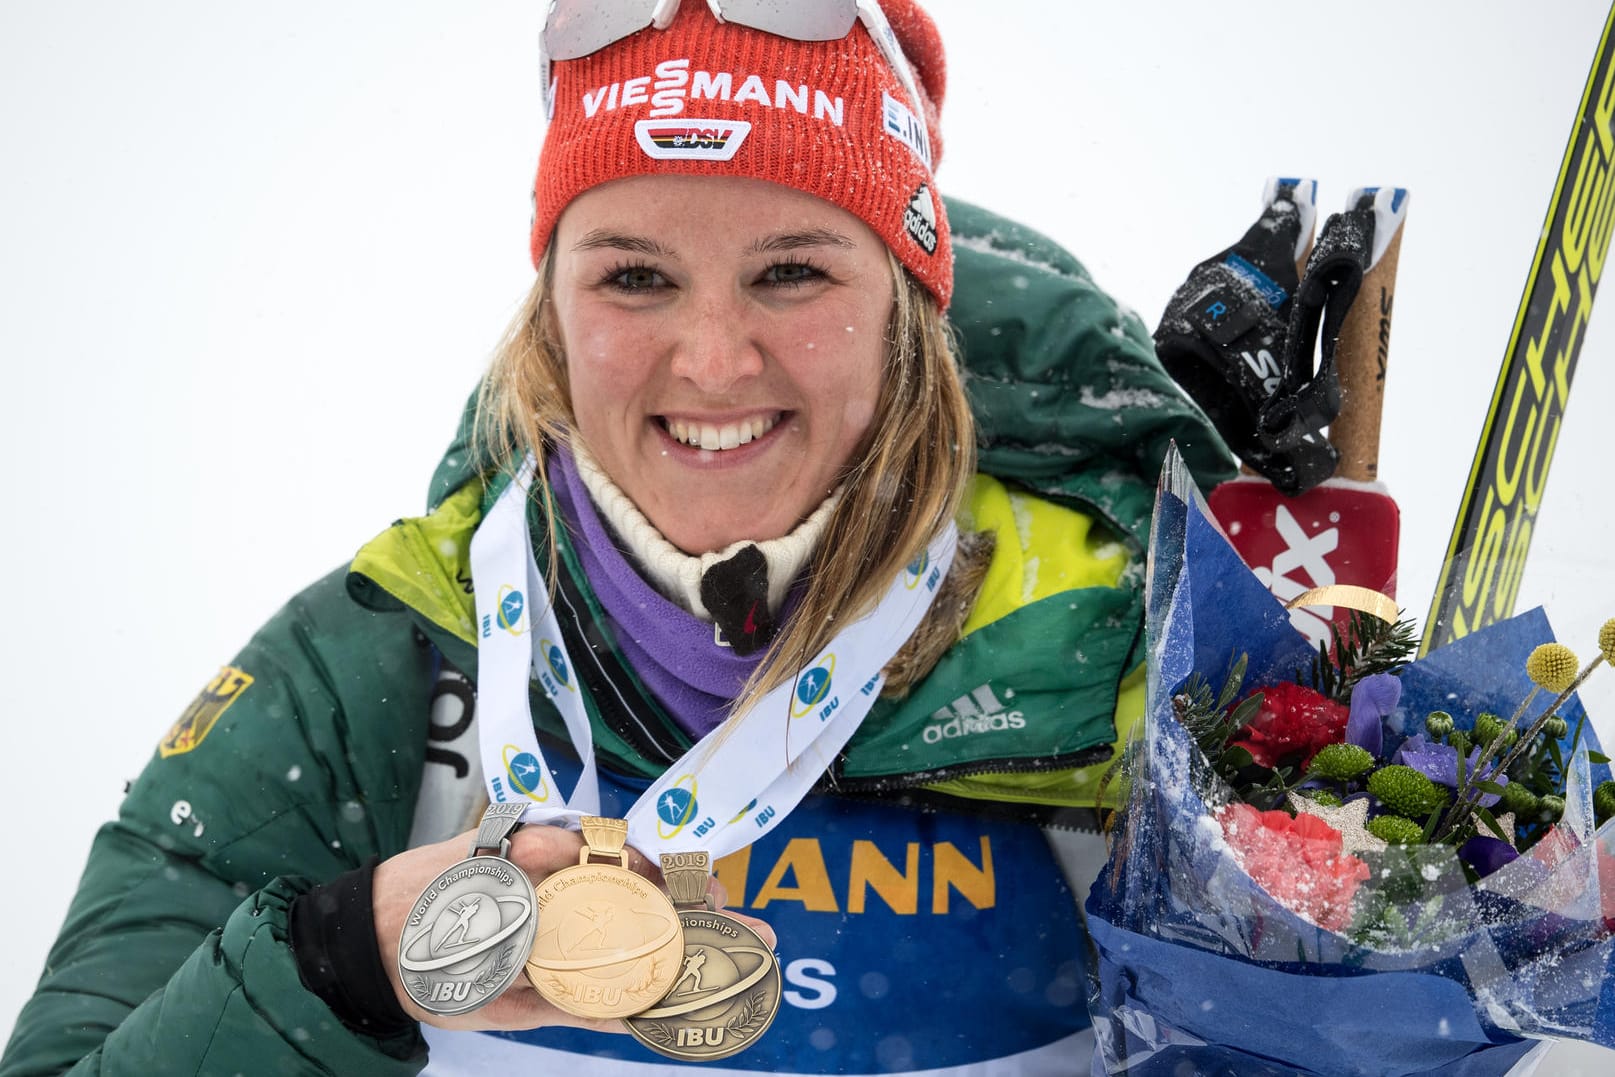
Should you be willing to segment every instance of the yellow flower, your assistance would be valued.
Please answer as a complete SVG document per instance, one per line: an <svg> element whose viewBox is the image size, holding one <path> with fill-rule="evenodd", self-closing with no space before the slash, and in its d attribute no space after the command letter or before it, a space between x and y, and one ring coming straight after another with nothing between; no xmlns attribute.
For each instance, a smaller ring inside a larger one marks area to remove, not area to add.
<svg viewBox="0 0 1615 1077"><path fill-rule="evenodd" d="M1566 691L1574 681L1578 670L1579 663L1574 653L1566 645L1556 642L1538 645L1529 656L1526 667L1528 675L1534 683L1557 694ZM1615 630L1611 630L1611 636L1615 637ZM1615 645L1615 638L1610 641Z"/></svg>
<svg viewBox="0 0 1615 1077"><path fill-rule="evenodd" d="M1604 623L1599 632L1599 647L1606 661L1615 666L1615 618L1611 618Z"/></svg>

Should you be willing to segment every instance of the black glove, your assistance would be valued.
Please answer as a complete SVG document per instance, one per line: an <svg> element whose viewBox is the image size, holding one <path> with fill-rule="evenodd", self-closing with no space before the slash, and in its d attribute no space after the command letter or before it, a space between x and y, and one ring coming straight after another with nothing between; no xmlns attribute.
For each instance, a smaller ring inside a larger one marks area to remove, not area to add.
<svg viewBox="0 0 1615 1077"><path fill-rule="evenodd" d="M1270 397L1260 411L1259 437L1284 451L1308 439L1319 439L1318 431L1339 414L1340 394L1335 358L1340 331L1372 260L1375 223L1372 192L1367 192L1352 209L1328 218L1310 256L1290 313L1288 361L1281 390ZM1311 366L1322 322L1321 358L1314 372Z"/></svg>
<svg viewBox="0 0 1615 1077"><path fill-rule="evenodd" d="M1287 495L1300 494L1330 476L1339 457L1320 431L1339 410L1339 391L1333 368L1333 341L1329 342L1327 367L1314 374L1310 358L1322 308L1330 307L1329 325L1338 333L1333 297L1338 290L1320 282L1333 278L1335 264L1311 291L1298 278L1294 264L1303 229L1303 208L1297 201L1297 180L1277 182L1263 212L1238 243L1196 266L1171 298L1154 337L1164 368L1204 411L1237 455ZM1308 282L1313 281L1317 252L1308 265ZM1322 297L1310 306L1304 297Z"/></svg>

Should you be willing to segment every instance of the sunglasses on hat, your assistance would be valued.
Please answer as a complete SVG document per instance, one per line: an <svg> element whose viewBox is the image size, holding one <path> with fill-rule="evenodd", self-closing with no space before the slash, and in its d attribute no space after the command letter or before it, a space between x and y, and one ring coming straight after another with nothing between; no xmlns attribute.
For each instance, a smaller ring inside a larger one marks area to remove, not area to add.
<svg viewBox="0 0 1615 1077"><path fill-rule="evenodd" d="M878 0L705 0L716 19L798 41L825 41L842 39L861 21L903 86L918 116L920 98L912 72ZM678 11L681 0L550 0L541 36L541 57L547 94L549 61L581 58L647 28L667 29Z"/></svg>

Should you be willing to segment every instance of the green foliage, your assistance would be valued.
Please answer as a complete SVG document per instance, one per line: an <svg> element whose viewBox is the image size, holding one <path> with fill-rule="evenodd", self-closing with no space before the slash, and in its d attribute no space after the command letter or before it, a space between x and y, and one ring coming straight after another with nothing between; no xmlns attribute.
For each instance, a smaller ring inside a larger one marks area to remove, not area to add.
<svg viewBox="0 0 1615 1077"><path fill-rule="evenodd" d="M1238 746L1227 746L1229 741L1259 714L1264 697L1258 692L1235 704L1240 694L1248 658L1242 654L1232 658L1220 689L1214 692L1210 684L1198 672L1190 676L1171 700L1177 717L1219 774L1234 790L1240 799L1266 811L1281 806L1296 777L1292 768L1273 769L1256 764L1248 750Z"/></svg>
<svg viewBox="0 0 1615 1077"><path fill-rule="evenodd" d="M1615 816L1615 780L1606 780L1598 785L1594 791L1593 800L1596 822L1600 827L1611 818Z"/></svg>
<svg viewBox="0 0 1615 1077"><path fill-rule="evenodd" d="M1432 739L1436 741L1442 741L1453 732L1454 724L1452 716L1444 711L1433 711L1426 717L1425 722L1426 729Z"/></svg>
<svg viewBox="0 0 1615 1077"><path fill-rule="evenodd" d="M1254 716L1260 705L1260 698L1255 696L1256 706L1249 709L1249 713L1235 715L1228 710L1240 693L1247 664L1247 656L1242 654L1232 659L1220 691L1214 693L1209 684L1199 672L1192 674L1172 700L1177 717L1207 756L1215 759L1231 736ZM1243 703L1238 710L1246 711Z"/></svg>
<svg viewBox="0 0 1615 1077"><path fill-rule="evenodd" d="M1516 822L1516 847L1522 850L1529 848L1557 821L1561 812L1542 798L1561 795L1564 788L1569 762L1580 739L1582 723L1578 722L1574 730L1558 714L1549 714L1541 720L1541 730L1522 747L1507 768L1509 784L1502 792L1502 800L1492 809L1498 814L1513 812ZM1568 747L1563 741L1568 735L1571 739Z"/></svg>
<svg viewBox="0 0 1615 1077"><path fill-rule="evenodd" d="M1477 744L1486 745L1502 737L1504 747L1510 746L1517 741L1518 731L1508 727L1507 723L1496 714L1482 713L1477 718L1474 725L1474 732Z"/></svg>
<svg viewBox="0 0 1615 1077"><path fill-rule="evenodd" d="M1422 773L1412 767L1400 765L1388 765L1377 770L1368 778L1368 791L1389 811L1409 819L1422 819L1444 806L1448 794Z"/></svg>
<svg viewBox="0 0 1615 1077"><path fill-rule="evenodd" d="M1462 919L1446 913L1440 896L1420 901L1421 886L1415 865L1396 872L1384 867L1374 888L1359 890L1350 936L1360 945L1377 950L1408 950L1435 946L1461 932L1465 925ZM1409 911L1406 902L1419 902Z"/></svg>
<svg viewBox="0 0 1615 1077"><path fill-rule="evenodd" d="M1539 809L1539 797L1524 782L1512 781L1504 789L1501 799L1496 807L1506 813L1513 813L1518 820L1522 820L1534 818Z"/></svg>
<svg viewBox="0 0 1615 1077"><path fill-rule="evenodd" d="M1406 619L1390 624L1374 616L1352 611L1345 631L1337 631L1332 647L1321 643L1313 660L1312 685L1316 691L1340 703L1349 704L1352 688L1365 677L1378 673L1395 673L1410 661L1417 648L1417 636L1412 620Z"/></svg>
<svg viewBox="0 0 1615 1077"><path fill-rule="evenodd" d="M1307 777L1344 782L1352 780L1367 771L1375 762L1374 756L1364 748L1352 744L1338 743L1327 745L1318 751L1307 768Z"/></svg>
<svg viewBox="0 0 1615 1077"><path fill-rule="evenodd" d="M1476 806L1475 815L1480 821L1485 830L1489 832L1491 836L1499 840L1509 841L1509 836L1492 813L1485 806Z"/></svg>
<svg viewBox="0 0 1615 1077"><path fill-rule="evenodd" d="M1424 828L1410 819L1397 815L1380 815L1369 821L1367 828L1370 833L1392 845L1414 845L1422 843L1424 839Z"/></svg>
<svg viewBox="0 0 1615 1077"><path fill-rule="evenodd" d="M1540 798L1540 805L1539 820L1550 824L1556 822L1562 817L1565 807L1564 798L1559 795L1549 794Z"/></svg>

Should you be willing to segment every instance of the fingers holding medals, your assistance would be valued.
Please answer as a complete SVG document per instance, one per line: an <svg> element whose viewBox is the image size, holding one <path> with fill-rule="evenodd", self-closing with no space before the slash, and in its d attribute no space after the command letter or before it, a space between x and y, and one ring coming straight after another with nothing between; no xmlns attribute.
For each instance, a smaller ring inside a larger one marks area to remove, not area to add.
<svg viewBox="0 0 1615 1077"><path fill-rule="evenodd" d="M581 835L552 826L519 827L522 805L490 805L475 836L403 853L378 867L373 895L378 939L401 1002L414 1017L443 1027L517 1029L565 1023L610 1032L628 1031L658 1053L690 1061L720 1060L746 1048L767 1030L780 1006L782 986L772 930L764 922L723 909L724 891L712 876L708 852L664 853L659 870L626 843L627 825L621 820L584 816Z"/></svg>
<svg viewBox="0 0 1615 1077"><path fill-rule="evenodd" d="M400 1003L413 1018L445 1028L514 1030L561 1024L622 1033L621 1022L561 1011L532 989L524 970L537 931L538 905L531 884L577 863L584 845L580 834L555 826L524 826L514 830L523 806L495 804L489 808L478 831L402 853L377 866L372 901L378 947ZM634 852L629 863L660 880L660 873L642 856Z"/></svg>

